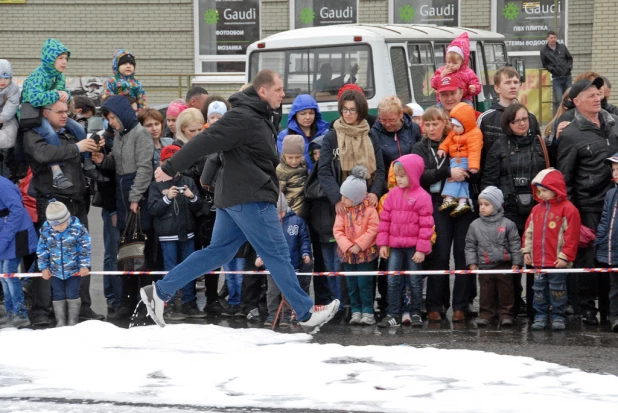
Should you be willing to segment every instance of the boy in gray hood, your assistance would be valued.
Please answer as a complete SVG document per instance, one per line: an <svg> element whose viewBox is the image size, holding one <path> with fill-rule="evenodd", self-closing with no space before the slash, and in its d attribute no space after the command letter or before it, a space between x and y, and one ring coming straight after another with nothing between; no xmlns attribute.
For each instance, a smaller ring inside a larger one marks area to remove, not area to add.
<svg viewBox="0 0 618 413"><path fill-rule="evenodd" d="M4 59L0 59L0 149L7 149L13 147L15 144L18 128L18 123L15 116L20 102L20 88L12 79L13 74L12 67L9 61Z"/></svg>
<svg viewBox="0 0 618 413"><path fill-rule="evenodd" d="M489 186L479 194L479 209L480 217L473 221L468 230L466 238L465 249L466 264L470 270L485 269L509 269L516 270L523 266L524 262L521 252L521 240L515 223L504 217L503 202L503 193L497 187ZM514 292L513 279L510 274L479 274L480 289L479 316L473 323L477 328L487 326L494 318L498 317L502 326L508 326L513 325L513 317L512 310L514 303Z"/></svg>

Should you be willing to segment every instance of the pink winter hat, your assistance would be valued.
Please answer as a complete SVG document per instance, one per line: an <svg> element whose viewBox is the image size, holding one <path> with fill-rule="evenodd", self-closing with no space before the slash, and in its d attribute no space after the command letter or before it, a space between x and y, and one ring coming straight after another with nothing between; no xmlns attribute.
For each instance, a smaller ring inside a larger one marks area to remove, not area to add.
<svg viewBox="0 0 618 413"><path fill-rule="evenodd" d="M188 107L183 100L176 100L172 102L171 102L167 109L166 114L167 116L171 116L178 117L181 112L188 108Z"/></svg>

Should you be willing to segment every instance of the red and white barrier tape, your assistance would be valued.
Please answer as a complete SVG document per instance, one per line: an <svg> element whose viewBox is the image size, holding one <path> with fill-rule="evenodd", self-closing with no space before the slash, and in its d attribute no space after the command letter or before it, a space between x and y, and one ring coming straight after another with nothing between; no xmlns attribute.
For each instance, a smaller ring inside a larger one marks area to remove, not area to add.
<svg viewBox="0 0 618 413"><path fill-rule="evenodd" d="M618 267L614 268L582 268L558 269L554 268L538 269L527 269L513 270L509 269L491 270L429 270L407 271L350 271L328 272L298 272L297 275L308 276L374 276L397 275L442 275L447 274L451 275L474 274L518 274L557 273L595 273L618 272ZM91 271L89 275L165 275L168 271ZM210 275L221 274L235 274L256 275L269 274L269 271L212 271L205 273ZM0 278L14 278L41 277L42 273L0 273Z"/></svg>

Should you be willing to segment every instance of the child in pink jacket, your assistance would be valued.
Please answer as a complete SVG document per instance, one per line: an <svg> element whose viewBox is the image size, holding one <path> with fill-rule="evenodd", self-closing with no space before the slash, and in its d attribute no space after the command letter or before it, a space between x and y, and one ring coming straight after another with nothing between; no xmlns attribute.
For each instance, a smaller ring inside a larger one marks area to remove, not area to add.
<svg viewBox="0 0 618 413"><path fill-rule="evenodd" d="M378 256L378 250L376 246L376 238L378 231L379 216L375 208L368 205L366 180L368 173L364 166L357 166L352 169L350 176L345 180L340 189L345 210L345 215L337 214L333 230L334 236L338 246L338 252L345 271L374 271L372 263ZM374 285L372 276L347 276L346 280L348 288L352 313L350 324L375 325L373 310L373 293Z"/></svg>
<svg viewBox="0 0 618 413"><path fill-rule="evenodd" d="M452 41L448 46L445 57L445 65L437 69L431 81L432 88L438 91L442 78L448 75L455 76L463 86L463 96L462 100L472 105L473 98L481 92L481 84L474 70L468 66L470 54L470 41L467 33L463 33ZM436 94L436 99L439 103L439 94Z"/></svg>
<svg viewBox="0 0 618 413"><path fill-rule="evenodd" d="M378 230L377 244L380 248L380 257L388 260L388 271L410 271L421 270L421 264L432 249L431 244L434 223L432 198L420 185L420 179L424 169L424 161L420 156L413 154L402 156L395 161L393 169L396 175L397 186L390 191L384 203L384 208L380 215L380 222ZM379 323L377 327L399 327L399 316L401 312L402 293L401 280L404 276L411 286L411 301L408 307L403 309L402 323L422 328L421 310L422 300L422 275L388 275L387 316Z"/></svg>

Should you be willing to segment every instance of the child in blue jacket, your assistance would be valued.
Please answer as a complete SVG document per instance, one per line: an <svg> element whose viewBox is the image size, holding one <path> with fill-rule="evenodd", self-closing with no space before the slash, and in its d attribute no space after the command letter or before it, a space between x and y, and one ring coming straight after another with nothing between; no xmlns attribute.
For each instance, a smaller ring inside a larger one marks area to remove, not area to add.
<svg viewBox="0 0 618 413"><path fill-rule="evenodd" d="M37 250L38 262L43 278L47 280L51 279L53 306L57 322L56 327L77 325L81 306L80 291L80 277L89 275L91 251L91 238L86 228L77 217L71 216L66 206L52 198L46 210L47 221L42 225Z"/></svg>
<svg viewBox="0 0 618 413"><path fill-rule="evenodd" d="M284 235L289 247L291 264L297 272L303 263L308 264L311 262L311 244L308 230L303 219L299 217L290 209L284 196L280 192L277 208ZM281 301L281 293L274 280L270 274L268 274L267 301L268 316L264 324L266 326L270 326L274 323L274 318ZM298 276L299 282L304 291L308 293L311 281L311 276ZM279 326L289 326L291 321L290 314L286 314L280 321ZM255 262L256 267L262 267L264 264L261 258L258 256Z"/></svg>
<svg viewBox="0 0 618 413"><path fill-rule="evenodd" d="M0 176L0 227L0 274L9 274L18 272L18 267L23 257L32 253L36 250L37 236L32 222L24 206L18 187L6 178ZM0 320L0 328L9 327L22 328L30 325L25 305L21 282L20 278L11 278L4 276L0 276L0 281L4 292L7 317Z"/></svg>

